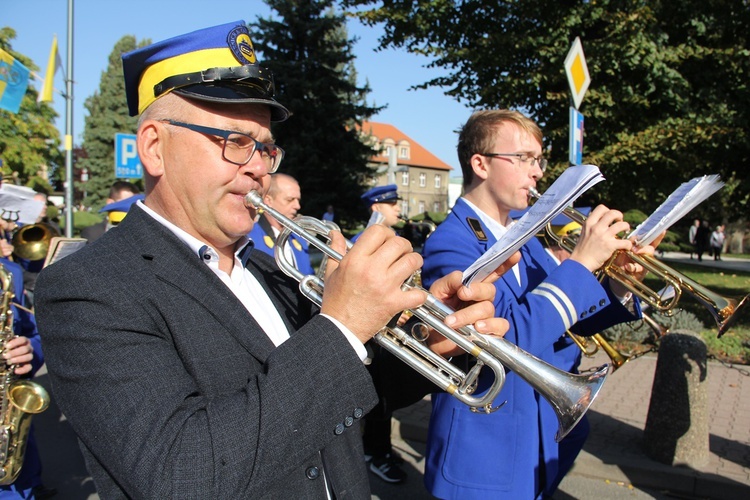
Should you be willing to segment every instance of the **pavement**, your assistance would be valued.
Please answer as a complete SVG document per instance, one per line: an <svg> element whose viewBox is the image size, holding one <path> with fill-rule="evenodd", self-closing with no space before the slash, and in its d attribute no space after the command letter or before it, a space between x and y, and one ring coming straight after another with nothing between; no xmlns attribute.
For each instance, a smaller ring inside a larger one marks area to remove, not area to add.
<svg viewBox="0 0 750 500"><path fill-rule="evenodd" d="M649 354L628 362L608 377L603 388L587 414L591 425L591 433L573 468L560 485L553 500L590 499L733 499L750 498L750 366L731 365L709 360L706 379L708 398L708 462L703 466L667 465L649 458L643 450L643 439L657 360L656 354ZM99 498L84 463L71 428L57 407L53 395L49 410L34 417L34 425L43 465L43 477L46 485L58 489L57 500L95 500ZM390 485L371 475L372 499L433 499L421 484L424 467L424 450L431 403L428 397L414 405L398 411L393 420L393 444L405 460L404 467L409 476L404 484ZM723 257L722 262L705 259L700 265L719 267L728 271L750 271L750 260ZM610 361L602 352L591 358L584 358L583 369ZM688 255L666 253L662 258L666 261L683 261L699 265L696 260L690 261ZM48 377L43 366L35 380L49 389Z"/></svg>

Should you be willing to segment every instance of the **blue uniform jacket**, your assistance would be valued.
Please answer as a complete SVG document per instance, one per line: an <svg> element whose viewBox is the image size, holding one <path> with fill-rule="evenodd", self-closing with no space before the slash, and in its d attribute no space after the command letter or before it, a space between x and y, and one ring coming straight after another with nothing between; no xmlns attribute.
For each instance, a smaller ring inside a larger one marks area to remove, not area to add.
<svg viewBox="0 0 750 500"><path fill-rule="evenodd" d="M248 236L254 243L255 248L273 257L276 240L272 228L265 217L261 216L255 224ZM315 272L310 262L309 251L309 246L306 240L293 234L292 234L288 241L292 249L293 253L298 268L304 275L314 275Z"/></svg>
<svg viewBox="0 0 750 500"><path fill-rule="evenodd" d="M555 482L558 472L559 450L554 438L558 427L557 419L550 405L537 394L528 383L510 371L496 404L508 401L501 409L489 415L473 413L466 406L447 394L434 394L427 449L425 485L438 498L498 498L531 499L539 496ZM613 324L637 319L584 267L571 259L557 265L535 238L522 247L519 265L521 286L512 270L496 281L495 315L508 319L510 326L506 339L547 362L570 372L577 362L578 352L564 333L568 328L581 334L592 335ZM437 279L457 269L464 270L495 243L495 239L464 200L460 198L450 214L426 242L424 249L423 283L427 288ZM475 219L484 232L479 234L470 227L469 219ZM480 390L489 383L480 380Z"/></svg>

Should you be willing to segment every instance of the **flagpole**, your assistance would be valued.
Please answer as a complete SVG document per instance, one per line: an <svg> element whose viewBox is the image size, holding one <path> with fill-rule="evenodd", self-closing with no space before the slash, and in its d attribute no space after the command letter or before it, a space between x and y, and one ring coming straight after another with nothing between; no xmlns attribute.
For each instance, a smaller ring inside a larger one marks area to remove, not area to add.
<svg viewBox="0 0 750 500"><path fill-rule="evenodd" d="M68 0L67 31L67 47L66 96L66 128L65 135L66 169L65 202L66 207L65 228L65 236L69 238L73 236L73 216L74 202L73 198L74 190L73 159L73 8L74 0Z"/></svg>

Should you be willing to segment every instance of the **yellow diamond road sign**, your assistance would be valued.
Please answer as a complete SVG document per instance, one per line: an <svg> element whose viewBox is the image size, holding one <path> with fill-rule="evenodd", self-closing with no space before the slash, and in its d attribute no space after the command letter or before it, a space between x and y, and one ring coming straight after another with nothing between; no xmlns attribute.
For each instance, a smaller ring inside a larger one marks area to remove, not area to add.
<svg viewBox="0 0 750 500"><path fill-rule="evenodd" d="M575 108L578 109L583 98L590 84L590 76L584 55L580 38L576 37L565 60L565 67L566 73L573 98Z"/></svg>

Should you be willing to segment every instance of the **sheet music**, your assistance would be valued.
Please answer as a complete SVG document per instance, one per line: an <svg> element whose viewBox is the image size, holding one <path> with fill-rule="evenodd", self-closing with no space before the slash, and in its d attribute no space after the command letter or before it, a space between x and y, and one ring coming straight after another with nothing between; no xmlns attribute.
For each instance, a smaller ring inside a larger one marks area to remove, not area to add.
<svg viewBox="0 0 750 500"><path fill-rule="evenodd" d="M30 188L3 183L0 187L0 207L2 207L0 215L3 219L23 224L34 224L45 207L45 202L34 199L35 191Z"/></svg>
<svg viewBox="0 0 750 500"><path fill-rule="evenodd" d="M52 237L50 241L50 244L44 265L46 267L75 252L87 244L87 240L83 238Z"/></svg>
<svg viewBox="0 0 750 500"><path fill-rule="evenodd" d="M632 231L628 238L635 238L636 246L644 246L650 243L696 206L724 186L718 175L709 175L695 178L682 184L643 222Z"/></svg>
<svg viewBox="0 0 750 500"><path fill-rule="evenodd" d="M605 179L596 165L579 165L567 168L562 174L516 223L512 225L502 237L476 261L463 272L463 285L469 285L475 281L481 281L518 250L532 237L542 229L552 219L559 214L584 192Z"/></svg>

